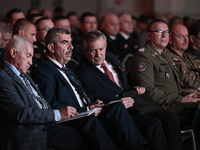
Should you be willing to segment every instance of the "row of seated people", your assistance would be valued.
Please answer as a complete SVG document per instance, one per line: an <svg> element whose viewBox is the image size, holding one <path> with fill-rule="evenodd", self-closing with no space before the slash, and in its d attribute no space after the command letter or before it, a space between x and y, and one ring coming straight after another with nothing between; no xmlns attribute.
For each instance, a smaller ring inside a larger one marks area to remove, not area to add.
<svg viewBox="0 0 200 150"><path fill-rule="evenodd" d="M101 90L99 90L97 89L102 89L100 88L98 88L100 83L102 84L101 79L98 84L94 84L95 82L90 79L94 79L92 78L88 78L89 81L86 80L88 79L85 79L88 75L86 74L84 74L89 72L82 71L87 69L83 67L85 66L81 64L77 72L78 77L81 81L83 84L84 89L85 89L87 94L88 94L90 99L98 99L102 100L105 104L109 101L111 100L120 98L120 96L119 95L125 91L126 91L128 84L126 83L125 85L124 80L124 78L123 77L119 77L114 71L114 82L116 82L115 87L117 84L119 88L120 87L122 91L119 91L113 95L116 98L112 97L111 99L108 97L105 96L109 96L110 94L111 93L107 91L109 94L107 94L105 95L105 91L102 90L103 92L103 94L101 94ZM164 124L164 122L162 122L162 118L165 118L164 120L168 122L170 121L166 119L168 117L171 119L172 118L177 121L177 118L169 117L168 115L170 114L162 114L160 118L160 112L157 114L154 112L150 114L152 120L152 116L156 118L157 121L154 121L154 125L150 125L146 123L146 125L144 122L148 122L150 123L147 118L142 120L141 122L137 120L141 120L141 118L137 116L136 118L134 113L133 115L131 110L129 110L129 114L131 114L131 118L135 120L134 121L136 124L137 128L139 128L140 132L144 132L145 128L146 130L146 132L141 134L145 137L145 138L148 143L152 143L148 141L154 139L153 137L148 138L150 137L148 135L151 131L152 133L152 126L156 127L155 126L156 122L160 122L160 121ZM104 73L104 72L106 73L108 71L104 71L103 67L100 67L102 62L102 59L105 60L105 56L103 57L101 53L98 53L98 50L94 49L94 51L90 53L86 53L86 50L91 46L86 44L86 48L84 48L84 54L86 55L86 58L84 58L83 63L84 61L86 66L87 64L87 57L89 61L90 61L95 65L99 66L100 70ZM136 81L139 79L135 78L138 77L137 73L135 72L139 71L139 73L142 73L147 71L147 74L150 75L147 69L148 63L143 63L146 61L143 61L135 63L133 61L136 70L133 71L133 69L134 67L130 67L130 73L131 71L134 72L131 74L133 75L129 76L135 79L131 81ZM158 99L154 99L154 93L152 92L151 94L152 88L150 85L153 85L150 83L146 84L146 80L145 82L142 78L142 74L138 76L141 77L141 83L138 81L138 83L131 82L131 83L133 86L137 86L139 85L145 87L152 97L154 101L155 101L165 108L165 110L170 111L170 109L168 109L172 106L168 106L168 103L167 104L167 108L165 103L164 105L163 102L158 102ZM165 32L164 33L160 33L162 32L157 30L163 29L161 28L159 28L155 30L149 30L149 33L152 33L151 32L160 36L166 38L167 33L166 31L168 30L161 30ZM193 95L189 95L189 97L187 96L184 100L183 98L183 102L189 102L186 100L194 101L194 102L198 101L198 95L197 97L194 93ZM129 108L129 106L131 106L133 102L133 101L129 96L128 100L126 97L122 102L124 103L125 107L125 108ZM164 74L165 76L163 77L171 79L172 77L170 70L173 70L168 66L164 69L166 70ZM59 56L59 54L54 57L55 56L51 56L51 52L50 55L47 54L48 57L49 55L52 59L52 57L60 63L61 64L63 63L58 60L62 59L63 58L58 58ZM153 149L160 147L156 144L158 144L158 140L157 142L147 146L150 147L151 150L154 145L154 147ZM121 72L124 72L124 69L119 66L121 65L117 64L113 59L114 62L113 62L120 70L117 71L117 72L121 70ZM114 58L116 57L109 53L105 55L112 58L110 58L109 62L110 60L112 63L113 56ZM54 101L50 98L50 103L49 100L44 96L47 101L51 104L52 103L53 105ZM167 139L168 143L168 146L173 145L174 145L174 141L172 140L170 141L173 141L173 144ZM178 102L180 102L181 99L182 101L181 96L178 100L178 95L181 95L177 93L176 97ZM197 104L195 102L194 107L192 103L192 108L194 108L192 112L197 110L195 108ZM54 110L54 108L61 109L62 107L57 107L57 103L56 106L51 106ZM155 53L151 55L154 56L152 57L156 58L158 54ZM112 66L109 67L109 66L110 65L105 62L106 66L107 64L110 71L110 67L112 71ZM91 36L91 41L96 41L92 39L92 38L96 39L95 36ZM181 112L172 111L172 113L178 114ZM148 42L156 48L157 48L154 44L149 41ZM139 91L144 90L144 88L141 89L135 88ZM66 53L67 56L68 54L71 59L71 55L70 53ZM101 98L100 94L104 96L107 98ZM67 105L68 101L67 103L64 101L65 104L63 105L63 101L62 104L63 106L66 105ZM163 128L170 128L169 126L163 125L164 126L166 126ZM165 90L165 95L163 96L168 95L165 88ZM159 142L162 146L164 145L163 142ZM22 19L17 22L24 21L24 19L23 19ZM144 51L140 49L140 50L137 54L140 52L142 52ZM36 78L40 75L35 74ZM164 97L164 102L165 102L167 98ZM60 45L56 45L59 47L56 47L60 49L62 48L58 46ZM35 81L39 86L40 87L39 83L37 83L37 80ZM180 108L179 107L179 111L184 109ZM193 113L190 112L190 116L191 114L193 117ZM180 135L175 136L173 134L173 137L177 137ZM27 36L26 34L22 34L23 36ZM165 131L163 134L164 134L166 138L166 135ZM180 144L180 138L177 138L179 141ZM120 146L118 145L116 146L120 147L122 144L120 144ZM119 143L114 140L116 145L116 143ZM29 27L31 27L31 24L29 24ZM166 39L166 41L168 45L168 41ZM152 81L148 79L147 81L150 81L148 82ZM95 87L91 89L92 86L94 86ZM84 95L81 95L81 97L84 97ZM97 102L98 104L103 102ZM178 127L176 121L176 127ZM176 92L177 90L177 89L173 91ZM180 130L176 128L178 130L176 131L181 131ZM143 80L145 84L142 83ZM90 86L90 83L94 83L92 84ZM85 104L81 105L80 103L80 106L82 106ZM28 39L32 42L34 42L30 40L31 39ZM64 63L66 64L69 60L68 61ZM85 78L81 76L84 76L85 75ZM46 85L42 85L40 86L45 86ZM106 87L102 88L103 90ZM160 98L159 95L156 95ZM175 99L172 99L173 103L174 102L173 100ZM169 102L170 105L172 103L170 102ZM98 41L95 45L97 45ZM133 57L137 57L137 55ZM93 57L95 57L94 59L93 61ZM42 81L45 79L41 79ZM126 80L125 78L125 82L127 82ZM184 123L187 121L183 121ZM126 146L129 144L125 144ZM49 93L45 95L47 95L50 93L48 92ZM33 28L35 27L33 26L32 26ZM18 35L20 33L19 31ZM167 45L163 46L166 47L166 46ZM159 45L158 49L160 47ZM138 59L137 59L138 61L140 60ZM161 71L163 71L162 68ZM34 71L37 72L37 71L38 70ZM50 74L49 72L48 76ZM38 79L39 81L41 80L39 79ZM48 89L47 86L46 89ZM98 90L99 91L94 91L97 90ZM178 133L180 134L180 132L178 132ZM124 142L125 141L121 142L124 143ZM125 145L121 146L123 147ZM97 38L98 40L98 35ZM74 48L69 48L72 49ZM196 71L195 73L197 74ZM115 79L118 78L120 79ZM91 81L93 82L88 82ZM44 89L46 88L41 88ZM75 106L74 107L77 109ZM190 119L191 121L191 116ZM198 121L198 116L197 119ZM177 135L177 132L175 132L176 133ZM111 135L113 136L112 133ZM173 138L168 138L171 139ZM163 138L162 140L164 141ZM46 29L45 31L47 31ZM25 33L27 33L26 31ZM172 41L174 41L173 39ZM109 74L108 76L110 76ZM111 78L113 78L112 76ZM82 77L83 79L81 79ZM152 77L151 79L153 79ZM152 93L153 95L151 95ZM161 98L163 98L162 96ZM173 105L172 107L174 107ZM86 108L85 110L87 110ZM81 112L80 110L79 112ZM145 126L143 125L145 124ZM171 149L173 149L172 147ZM34 38L34 35L33 36ZM198 38L198 35L197 36ZM90 42L90 39L89 40ZM82 67L84 68L81 68ZM142 68L139 68L140 67ZM114 70L115 72L115 69ZM33 75L34 77L34 74ZM78 75L79 74L81 75ZM157 76L156 77L157 79ZM120 81L121 80L123 81ZM177 81L178 83L178 80ZM198 84L197 85L198 87ZM42 93L43 95L43 92ZM176 108L175 109L176 111ZM117 117L118 119L118 116ZM123 125L122 126L123 128Z"/></svg>
<svg viewBox="0 0 200 150"><path fill-rule="evenodd" d="M47 51L47 57L44 62L37 67L31 75L32 79L26 73L32 63L33 50L32 43L23 36L19 35L14 35L9 42L6 48L5 55L5 60L1 66L0 75L1 80L0 87L0 96L1 118L2 121L1 126L1 149L47 149L47 146L57 149L107 149L111 150L124 149L144 149L147 147L151 150L169 149L172 150L183 149L181 139L179 118L175 115L164 111L161 106L152 104L153 110L143 113L146 115L137 114L134 109L131 109L135 101L142 99L151 99L144 87L135 87L135 89L128 86L125 73L114 55L108 51L106 54L106 37L99 31L92 31L87 34L84 39L84 49L85 59L78 69L77 76L81 80L82 86L73 72L64 66L71 59L73 46L70 33L67 29L54 27L48 30L45 40ZM54 123L57 121L68 119L78 113L94 109L98 110L93 115L60 124ZM107 105L107 103L120 98L120 102ZM117 70L108 71L112 66L116 66ZM94 86L89 86L91 82ZM142 96L138 98L138 93ZM135 96L135 99L131 98Z"/></svg>

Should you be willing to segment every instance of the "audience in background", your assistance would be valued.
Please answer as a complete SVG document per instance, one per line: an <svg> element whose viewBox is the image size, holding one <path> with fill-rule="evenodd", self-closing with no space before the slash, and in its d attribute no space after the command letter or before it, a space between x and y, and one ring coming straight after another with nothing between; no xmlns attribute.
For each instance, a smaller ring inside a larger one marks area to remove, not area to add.
<svg viewBox="0 0 200 150"><path fill-rule="evenodd" d="M10 26L9 26L4 22L0 22L0 28L2 39L0 46L4 48L5 48L12 36L12 30Z"/></svg>
<svg viewBox="0 0 200 150"><path fill-rule="evenodd" d="M137 46L135 37L132 36L133 28L133 22L131 14L125 13L123 13L119 15L119 19L120 23L119 26L120 26L119 30L119 34L117 35L116 42L118 43L119 47L119 53L118 58L120 62L122 62L124 58L125 58L127 54L134 54L138 49L138 44Z"/></svg>
<svg viewBox="0 0 200 150"><path fill-rule="evenodd" d="M101 28L100 28L105 35L107 40L107 51L109 51L113 53L118 59L119 57L119 50L120 50L118 42L116 41L117 35L119 32L119 17L117 15L113 14L108 14L104 16L102 23Z"/></svg>
<svg viewBox="0 0 200 150"><path fill-rule="evenodd" d="M12 29L14 25L17 20L21 18L25 18L25 15L24 14L21 10L15 8L11 9L6 15L7 23Z"/></svg>
<svg viewBox="0 0 200 150"><path fill-rule="evenodd" d="M188 30L189 32L189 46L186 52L191 53L193 55L198 59L200 59L200 20L197 20L193 22L190 26Z"/></svg>
<svg viewBox="0 0 200 150"><path fill-rule="evenodd" d="M64 28L71 32L70 23L66 16L56 15L58 16L54 16L52 21L53 21L55 27L59 27Z"/></svg>
<svg viewBox="0 0 200 150"><path fill-rule="evenodd" d="M81 48L82 42L82 40L83 36L89 32L97 29L97 26L98 24L96 16L91 12L85 12L81 15L80 20L80 25L81 31L74 39L73 44L74 48L72 58L76 60L78 62L80 62L82 59L84 55Z"/></svg>
<svg viewBox="0 0 200 150"><path fill-rule="evenodd" d="M72 40L75 38L73 37L75 37L80 33L80 29L79 18L77 14L75 13L77 12L68 12L66 16L68 19L70 23L71 30Z"/></svg>

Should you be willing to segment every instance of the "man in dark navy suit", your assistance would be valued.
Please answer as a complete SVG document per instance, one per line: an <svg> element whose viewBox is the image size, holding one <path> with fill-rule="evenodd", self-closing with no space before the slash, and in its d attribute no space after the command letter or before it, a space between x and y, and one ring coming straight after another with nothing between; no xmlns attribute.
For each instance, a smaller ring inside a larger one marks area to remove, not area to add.
<svg viewBox="0 0 200 150"><path fill-rule="evenodd" d="M133 149L142 149L142 145L146 144L146 141L136 126L123 104L119 103L111 104L107 106L103 106L102 100L89 99L81 85L80 81L78 81L76 75L69 69L65 67L65 64L70 61L72 54L72 50L73 48L70 33L67 29L61 28L53 28L48 31L45 40L47 51L47 58L43 64L39 65L37 69L32 74L33 79L38 85L40 89L42 94L45 98L52 108L57 109L64 107L68 105L73 106L79 112L86 111L95 108L99 110L94 114L101 122L104 126L107 132L112 139L115 143L120 149L128 150ZM129 105L132 106L133 104L133 98L126 98L130 101Z"/></svg>
<svg viewBox="0 0 200 150"><path fill-rule="evenodd" d="M115 56L110 52L106 52L107 43L106 42L106 37L99 31L92 31L86 35L83 39L83 43L82 48L84 51L85 57L79 66L77 72L77 76L82 83L84 88L88 94L91 99L101 99L104 103L115 100L120 99L119 95L123 93L128 86L127 80L125 72L121 67ZM159 149L182 150L182 144L180 134L180 126L178 117L174 115L164 112L160 111L152 114L151 115L139 116L131 112L129 113L146 139L148 143L149 149L155 150ZM121 98L122 102L126 108L131 108L130 101L127 97L123 97L125 98ZM142 94L145 90L144 88L136 87L138 94Z"/></svg>

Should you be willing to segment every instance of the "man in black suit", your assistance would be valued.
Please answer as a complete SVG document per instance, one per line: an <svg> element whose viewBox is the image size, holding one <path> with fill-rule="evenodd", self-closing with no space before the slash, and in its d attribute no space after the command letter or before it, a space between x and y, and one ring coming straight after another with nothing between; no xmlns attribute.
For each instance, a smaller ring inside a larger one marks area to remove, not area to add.
<svg viewBox="0 0 200 150"><path fill-rule="evenodd" d="M107 132L118 147L127 150L136 149L147 143L135 125L124 106L120 103L114 104L109 105L102 108L103 103L99 100L95 101L95 99L89 99L86 94L80 83L77 79L76 75L69 69L65 67L65 64L70 61L73 47L71 38L70 33L67 29L61 28L53 28L48 31L45 39L45 43L47 48L47 58L43 64L39 65L37 69L32 74L33 79L38 85L43 95L47 101L52 107L58 109L64 107L68 105L72 106L76 108L78 112L89 110L97 107L98 111L94 115L100 120L106 129ZM128 98L130 107L133 103L133 98Z"/></svg>
<svg viewBox="0 0 200 150"><path fill-rule="evenodd" d="M118 43L119 47L119 58L118 58L121 63L126 56L126 55L130 54L134 54L138 49L138 44L137 46L135 37L133 37L132 33L134 28L133 27L133 22L131 14L125 13L123 13L119 15L120 25L119 34L117 34L116 42Z"/></svg>
<svg viewBox="0 0 200 150"><path fill-rule="evenodd" d="M108 147L107 140L111 143L109 143L113 149L113 144L96 118L91 116L84 118L88 118L81 124L81 128L76 126L80 123L79 119L75 120L73 126L73 122L69 121L69 125L65 126L56 123L56 121L65 120L78 113L74 107L68 106L52 110L41 94L38 88L32 80L26 73L32 63L33 49L32 43L24 37L19 35L14 35L6 47L5 56L5 60L0 71L0 118L1 122L0 127L0 150L14 149L23 150L27 149L32 150L47 150L47 145L55 149L67 150L66 149L72 150L87 149L86 142L91 145L90 149L104 149ZM84 138L80 134L84 134Z"/></svg>
<svg viewBox="0 0 200 150"><path fill-rule="evenodd" d="M77 76L82 83L84 88L88 94L89 98L94 99L101 99L104 103L118 99L120 99L120 95L129 87L127 81L125 71L121 67L115 56L111 53L106 51L107 44L106 43L106 37L99 31L94 31L87 34L83 39L83 46L82 48L86 57L83 60L80 64L77 70ZM153 150L159 149L182 150L182 144L180 134L180 126L178 117L174 115L164 112L160 111L152 114L151 115L139 116L131 112L129 113L146 139L148 143L149 148ZM121 98L122 102L126 108L130 108L129 101L124 98ZM145 89L137 87L138 92L142 94L141 92ZM108 69L110 73L108 75L107 71ZM107 69L104 69L106 65Z"/></svg>

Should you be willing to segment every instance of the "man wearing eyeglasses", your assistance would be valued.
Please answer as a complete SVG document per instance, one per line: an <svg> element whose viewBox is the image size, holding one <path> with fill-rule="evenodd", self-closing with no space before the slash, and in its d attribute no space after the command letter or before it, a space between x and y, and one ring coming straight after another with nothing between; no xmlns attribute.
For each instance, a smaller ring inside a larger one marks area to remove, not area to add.
<svg viewBox="0 0 200 150"><path fill-rule="evenodd" d="M200 59L200 20L198 20L196 21L190 25L188 32L189 30L189 46L187 50L185 51L189 53L190 53L196 57L196 59Z"/></svg>
<svg viewBox="0 0 200 150"><path fill-rule="evenodd" d="M130 69L129 67L131 84L135 86L141 86L146 88L150 95L156 103L160 104L165 110L178 115L180 119L181 123L184 116L184 112L188 110L188 108L193 109L193 113L196 109L199 113L199 109L190 102L196 102L200 101L194 94L190 94L183 97L181 95L181 88L179 84L179 79L177 69L174 63L171 58L164 50L167 45L169 41L169 37L170 33L167 25L164 21L160 20L154 20L148 24L148 28L147 37L147 41L146 46L138 50L135 54L131 62ZM190 116L187 116L187 121L191 120ZM197 119L199 120L199 116ZM198 117L198 112L197 115Z"/></svg>
<svg viewBox="0 0 200 150"><path fill-rule="evenodd" d="M74 46L72 58L73 58L77 61L80 62L82 59L84 55L81 48L82 40L83 36L91 31L93 31L97 29L97 25L98 23L95 15L91 12L85 12L81 15L80 20L80 24L81 32L74 38L73 45Z"/></svg>
<svg viewBox="0 0 200 150"><path fill-rule="evenodd" d="M31 74L35 67L40 63L46 58L46 54L45 41L45 37L47 33L47 32L50 28L54 27L54 25L52 21L47 17L43 17L39 19L38 19L35 24L37 32L36 31L36 36L37 40L38 41L34 42L34 50L33 63L31 67L30 66L29 71L28 73Z"/></svg>

